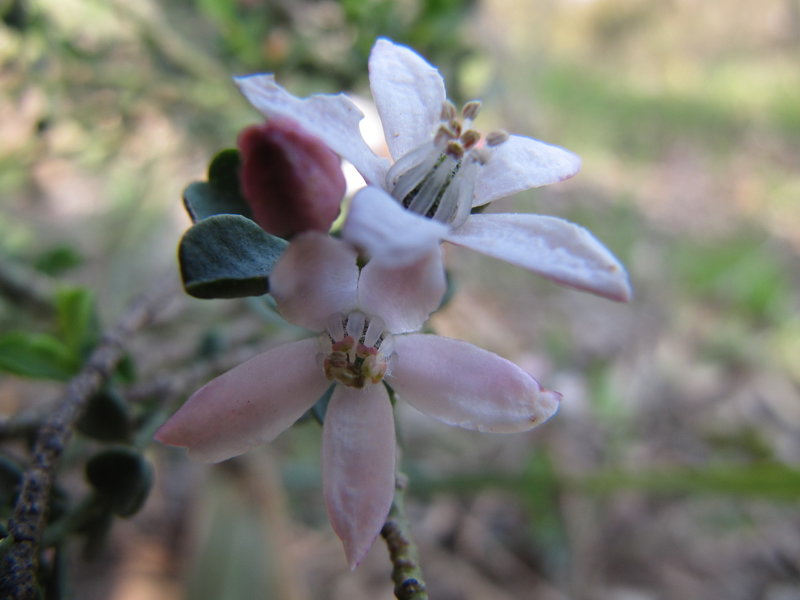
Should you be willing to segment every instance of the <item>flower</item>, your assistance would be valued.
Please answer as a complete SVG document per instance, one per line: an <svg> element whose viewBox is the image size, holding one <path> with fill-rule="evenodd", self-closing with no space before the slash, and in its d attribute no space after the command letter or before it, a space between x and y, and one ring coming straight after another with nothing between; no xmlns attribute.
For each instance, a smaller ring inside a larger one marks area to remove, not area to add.
<svg viewBox="0 0 800 600"><path fill-rule="evenodd" d="M248 127L239 135L238 144L242 155L241 181L243 193L252 211L254 219L266 232L286 238L307 230L327 232L338 215L346 187L338 156L320 140L307 133L294 121L284 118L275 118L264 124Z"/></svg>
<svg viewBox="0 0 800 600"><path fill-rule="evenodd" d="M386 143L394 160L393 164L372 152L359 133L360 110L344 95L314 95L304 99L295 97L276 83L272 74L259 74L235 78L245 97L268 118L283 116L297 120L304 128L324 141L332 150L353 163L369 185L354 196L342 235L375 259L390 266L408 265L427 253L430 246L444 240L529 269L562 284L589 291L619 301L629 300L631 291L626 272L614 256L586 229L559 218L529 214L471 214L472 209L523 190L557 182L573 176L580 168L580 158L567 150L527 137L496 131L483 136L471 127L480 109L480 102L468 102L459 113L446 99L444 81L437 70L411 49L382 38L376 41L369 59L370 87L382 122Z"/></svg>
<svg viewBox="0 0 800 600"><path fill-rule="evenodd" d="M271 273L271 291L282 314L291 322L321 333L318 337L284 344L259 355L221 375L200 389L157 431L156 438L165 444L186 447L194 458L213 462L224 460L270 440L292 425L334 382L335 386L324 420L322 447L323 490L331 525L341 539L351 569L363 559L383 525L393 500L395 472L395 434L392 405L384 383L390 386L402 400L445 423L479 431L512 432L528 430L554 415L561 395L543 389L529 374L505 359L467 343L430 334L414 333L438 306L446 286L438 248L412 266L392 270L372 261L359 271L356 252L344 242L312 231L297 235Z"/></svg>

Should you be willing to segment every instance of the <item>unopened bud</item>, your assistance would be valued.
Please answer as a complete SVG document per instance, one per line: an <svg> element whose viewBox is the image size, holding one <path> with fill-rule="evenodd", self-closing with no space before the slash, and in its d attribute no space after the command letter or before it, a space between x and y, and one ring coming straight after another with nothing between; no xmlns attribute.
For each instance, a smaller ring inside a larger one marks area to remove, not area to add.
<svg viewBox="0 0 800 600"><path fill-rule="evenodd" d="M238 143L242 157L241 181L243 194L251 209L255 220L265 231L286 238L307 230L327 232L338 215L346 184L338 156L321 141L308 133L291 119L275 118L262 125L247 127L239 136Z"/></svg>

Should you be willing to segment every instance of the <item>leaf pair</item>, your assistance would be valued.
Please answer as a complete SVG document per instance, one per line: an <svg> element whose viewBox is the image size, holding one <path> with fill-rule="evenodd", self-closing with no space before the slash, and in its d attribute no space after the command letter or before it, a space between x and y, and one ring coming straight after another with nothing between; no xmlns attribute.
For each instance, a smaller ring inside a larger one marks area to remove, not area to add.
<svg viewBox="0 0 800 600"><path fill-rule="evenodd" d="M238 151L231 149L219 153L212 161L208 170L208 182L192 182L184 192L184 203L194 223L181 240L178 251L182 278L186 292L197 298L230 298L263 295L269 291L269 273L287 245L286 240L267 233L253 221L250 209L240 190L238 174L240 159Z"/></svg>

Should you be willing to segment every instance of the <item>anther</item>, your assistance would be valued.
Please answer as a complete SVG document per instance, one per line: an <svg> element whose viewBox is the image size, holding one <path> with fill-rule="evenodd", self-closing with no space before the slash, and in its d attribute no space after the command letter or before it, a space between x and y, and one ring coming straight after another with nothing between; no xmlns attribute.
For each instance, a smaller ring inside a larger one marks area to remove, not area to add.
<svg viewBox="0 0 800 600"><path fill-rule="evenodd" d="M489 133L486 137L486 142L489 147L494 147L503 143L509 139L509 134L505 131L501 130L497 130Z"/></svg>
<svg viewBox="0 0 800 600"><path fill-rule="evenodd" d="M468 102L463 106L462 111L462 117L467 120L474 120L477 116L481 108L481 101L473 100Z"/></svg>
<svg viewBox="0 0 800 600"><path fill-rule="evenodd" d="M445 153L456 160L461 160L465 154L464 147L457 141L450 141L447 145Z"/></svg>
<svg viewBox="0 0 800 600"><path fill-rule="evenodd" d="M451 121L455 119L457 115L457 110L454 104L448 101L445 101L442 106L441 116L441 120L447 122Z"/></svg>
<svg viewBox="0 0 800 600"><path fill-rule="evenodd" d="M460 137L461 141L465 149L469 150L470 149L477 144L480 139L480 133L474 130L469 130L465 131Z"/></svg>

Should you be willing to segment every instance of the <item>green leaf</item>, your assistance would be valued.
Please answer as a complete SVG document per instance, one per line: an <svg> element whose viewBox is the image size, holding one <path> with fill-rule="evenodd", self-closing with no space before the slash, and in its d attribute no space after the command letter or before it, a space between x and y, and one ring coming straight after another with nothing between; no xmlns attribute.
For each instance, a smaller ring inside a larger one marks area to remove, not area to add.
<svg viewBox="0 0 800 600"><path fill-rule="evenodd" d="M238 150L231 149L220 152L211 162L208 171L209 182L193 182L184 190L183 197L184 204L190 216L195 223L215 215L224 214L237 214L251 219L252 215L248 204L241 193L239 179L240 158Z"/></svg>
<svg viewBox="0 0 800 600"><path fill-rule="evenodd" d="M132 515L139 510L147 498L153 479L152 468L140 453L133 449L120 446L103 451L93 456L86 465L87 478L99 496L115 514L124 517Z"/></svg>
<svg viewBox="0 0 800 600"><path fill-rule="evenodd" d="M64 343L50 335L44 334L20 332L13 332L0 336L0 370L18 375L39 379L67 380L77 373L81 363L76 356Z"/></svg>
<svg viewBox="0 0 800 600"><path fill-rule="evenodd" d="M104 389L91 397L81 417L77 423L77 429L85 435L101 441L125 441L129 438L130 430L130 418L128 406L122 397L111 389Z"/></svg>
<svg viewBox="0 0 800 600"><path fill-rule="evenodd" d="M179 258L183 283L188 294L200 298L230 298L263 295L269 291L268 275L288 243L281 238L268 234L251 220L239 215L215 215L198 222L185 233L179 245Z"/></svg>
<svg viewBox="0 0 800 600"><path fill-rule="evenodd" d="M64 288L57 291L55 300L59 335L69 350L79 359L83 358L96 344L100 335L100 329L93 294L90 290L83 288Z"/></svg>
<svg viewBox="0 0 800 600"><path fill-rule="evenodd" d="M68 245L60 245L46 250L35 257L33 265L36 269L51 276L59 276L83 263L83 258L79 252L74 248Z"/></svg>

